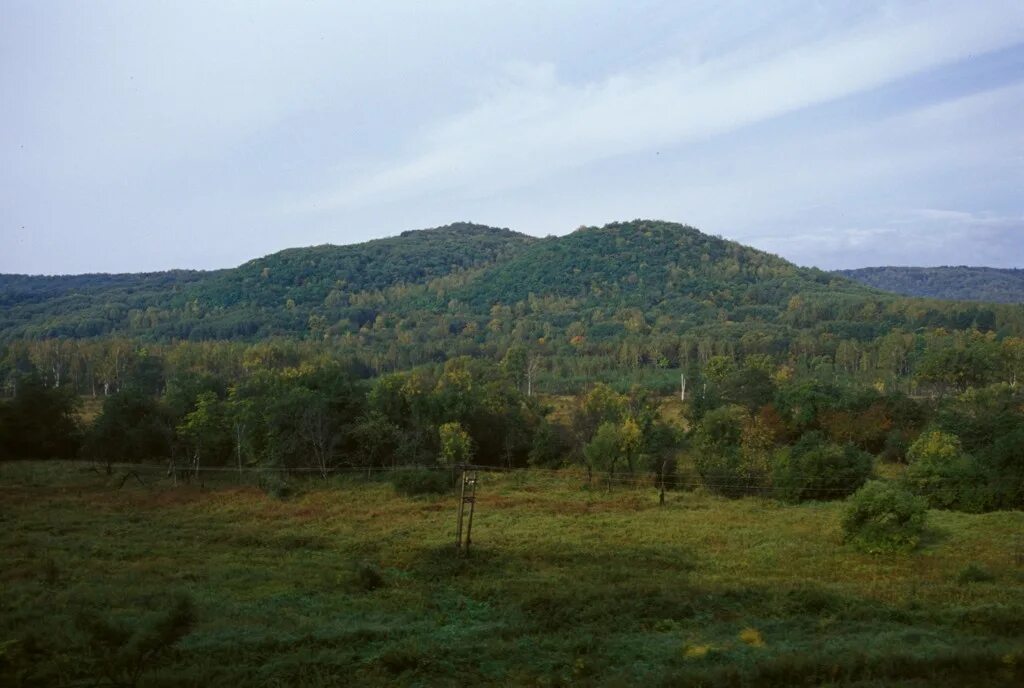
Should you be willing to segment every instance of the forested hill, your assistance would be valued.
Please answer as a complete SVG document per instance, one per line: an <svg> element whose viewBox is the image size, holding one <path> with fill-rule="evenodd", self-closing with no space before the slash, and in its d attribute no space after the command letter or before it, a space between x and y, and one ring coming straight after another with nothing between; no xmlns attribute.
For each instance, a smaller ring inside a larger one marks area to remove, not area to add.
<svg viewBox="0 0 1024 688"><path fill-rule="evenodd" d="M659 221L635 221L596 227L583 227L567 236L538 241L513 258L489 270L486 279L479 280L458 291L458 295L484 307L496 303L513 303L534 296L571 298L586 307L652 307L676 316L709 306L733 308L788 306L788 299L797 293L870 294L862 286L818 270L801 268L771 254L700 232L692 227Z"/></svg>
<svg viewBox="0 0 1024 688"><path fill-rule="evenodd" d="M302 335L307 332L309 315L348 306L351 294L426 283L446 276L472 271L510 257L537 239L517 232L468 223L457 223L433 229L407 231L398 236L351 245L329 245L290 249L247 262L237 268L214 271L171 271L154 273L57 276L0 275L0 339L60 337L82 338L111 334L129 335L152 340L185 339L239 339L278 335Z"/></svg>
<svg viewBox="0 0 1024 688"><path fill-rule="evenodd" d="M798 348L809 353L843 340L867 342L893 331L925 328L968 329L1014 334L1024 329L1024 307L913 300L883 293L831 273L796 266L775 256L673 222L639 220L582 228L565 236L542 239L480 225L458 224L352 245L290 249L221 271L65 277L0 276L0 342L22 339L83 338L112 335L150 342L221 340L257 341L271 337L335 344L376 368L396 368L463 355L498 355L514 344L541 345L549 356L597 359L616 366L675 365L681 350L705 341L705 351L776 354Z"/></svg>
<svg viewBox="0 0 1024 688"><path fill-rule="evenodd" d="M898 294L944 299L994 302L999 303L1024 303L1024 269L1003 269L983 267L952 266L934 267L900 267L888 266L835 271L840 275L869 286Z"/></svg>

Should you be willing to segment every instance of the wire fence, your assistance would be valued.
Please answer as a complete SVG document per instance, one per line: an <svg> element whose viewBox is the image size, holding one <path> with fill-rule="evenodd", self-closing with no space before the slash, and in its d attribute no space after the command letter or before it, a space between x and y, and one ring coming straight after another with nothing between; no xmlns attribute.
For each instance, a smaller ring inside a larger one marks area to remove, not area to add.
<svg viewBox="0 0 1024 688"><path fill-rule="evenodd" d="M815 485L813 479L794 485L773 485L769 479L721 480L703 478L694 473L662 473L649 471L625 471L612 473L587 469L579 465L564 468L516 467L471 464L452 466L441 466L434 464L378 466L278 466L271 465L209 466L185 464L127 463L102 464L93 462L79 462L80 468L121 479L119 487L133 477L144 483L143 476L154 482L184 482L217 478L245 480L304 478L348 478L378 480L401 473L429 471L454 474L463 470L475 471L485 484L490 477L515 478L524 486L549 488L584 487L595 489L664 489L669 492L690 492L701 489L729 496L751 496L811 499L833 499L851 494L865 484L863 480L840 482L829 481L824 485ZM911 491L922 496L949 492L951 485L916 486Z"/></svg>

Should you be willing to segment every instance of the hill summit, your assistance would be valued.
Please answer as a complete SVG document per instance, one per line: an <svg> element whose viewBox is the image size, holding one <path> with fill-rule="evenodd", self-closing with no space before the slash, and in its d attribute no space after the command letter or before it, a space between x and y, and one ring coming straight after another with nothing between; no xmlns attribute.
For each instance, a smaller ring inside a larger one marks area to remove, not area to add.
<svg viewBox="0 0 1024 688"><path fill-rule="evenodd" d="M998 319L990 306L928 306L899 299L830 273L793 265L781 258L674 222L638 220L581 228L564 236L541 239L504 229L464 222L346 246L328 245L289 249L220 271L62 277L0 276L0 339L121 335L150 341L260 339L271 337L338 342L356 351L384 351L404 364L459 354L494 354L517 342L575 347L575 352L605 356L630 340L635 348L679 349L679 337L708 338L727 348L734 341L756 350L777 351L791 346L795 329L812 331L813 336L866 340L899 326L993 327Z"/></svg>

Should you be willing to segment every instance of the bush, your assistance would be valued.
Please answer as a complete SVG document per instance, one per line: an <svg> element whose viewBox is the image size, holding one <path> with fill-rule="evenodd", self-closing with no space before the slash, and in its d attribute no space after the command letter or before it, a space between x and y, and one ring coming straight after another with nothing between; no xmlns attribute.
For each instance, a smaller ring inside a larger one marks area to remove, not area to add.
<svg viewBox="0 0 1024 688"><path fill-rule="evenodd" d="M451 483L451 479L448 471L421 469L395 471L392 476L391 481L396 491L406 496L431 495L445 494L449 490Z"/></svg>
<svg viewBox="0 0 1024 688"><path fill-rule="evenodd" d="M994 574L989 570L983 566L975 562L971 562L962 569L958 574L956 579L959 584L963 584L985 582L992 582L995 578Z"/></svg>
<svg viewBox="0 0 1024 688"><path fill-rule="evenodd" d="M259 485L264 492L275 499L284 500L291 496L292 492L291 486L285 479L283 473L279 470L271 469L261 471L259 478Z"/></svg>
<svg viewBox="0 0 1024 688"><path fill-rule="evenodd" d="M138 619L132 625L122 625L96 613L80 612L76 615L76 624L90 657L89 672L95 678L104 677L111 685L137 686L143 673L155 668L168 659L178 642L190 633L196 622L196 615L192 599L186 595L179 595L169 608L157 614Z"/></svg>
<svg viewBox="0 0 1024 688"><path fill-rule="evenodd" d="M367 591L371 591L376 590L384 586L385 582L383 574L377 566L368 562L361 562L357 568L355 577L357 587L362 590Z"/></svg>
<svg viewBox="0 0 1024 688"><path fill-rule="evenodd" d="M891 463L905 463L907 459L907 453L911 445L913 436L911 432L905 429L899 428L894 428L887 433L880 456L882 460Z"/></svg>
<svg viewBox="0 0 1024 688"><path fill-rule="evenodd" d="M798 501L812 499L836 499L848 496L865 483L872 473L872 457L851 445L842 446L828 441L818 433L807 433L792 448L778 452L773 462L772 481L778 497L791 501Z"/></svg>
<svg viewBox="0 0 1024 688"><path fill-rule="evenodd" d="M923 498L912 495L898 484L879 481L870 481L850 497L842 517L842 527L845 541L871 553L880 553L912 550L918 543L925 524L927 503Z"/></svg>

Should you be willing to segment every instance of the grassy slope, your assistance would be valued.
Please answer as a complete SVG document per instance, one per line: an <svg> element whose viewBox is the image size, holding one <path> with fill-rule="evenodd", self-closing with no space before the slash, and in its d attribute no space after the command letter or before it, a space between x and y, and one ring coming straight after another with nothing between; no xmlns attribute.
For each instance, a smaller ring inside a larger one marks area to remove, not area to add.
<svg viewBox="0 0 1024 688"><path fill-rule="evenodd" d="M868 685L1013 685L1024 677L1024 571L1014 565L1012 541L1024 531L1024 513L973 515L933 512L928 540L914 556L878 557L860 554L838 543L838 503L790 507L755 499L730 501L695 493L671 495L668 506L659 509L654 490L585 491L573 480L541 474L484 478L479 499L472 558L456 562L450 553L454 498L398 498L385 483L343 482L307 489L289 501L278 501L251 487L117 487L83 470L26 464L0 466L3 562L0 566L0 683L5 683L3 658L24 658L29 633L40 651L30 665L37 675L62 666L71 675L85 665L73 646L70 617L85 607L127 620L143 617L182 590L193 595L200 621L170 663L146 674L143 683L266 685L352 683L364 685L556 685L560 684L737 685L847 684ZM365 560L382 568L386 585L375 591L362 590L353 572ZM957 584L956 574L972 560L994 572L994 582Z"/></svg>

